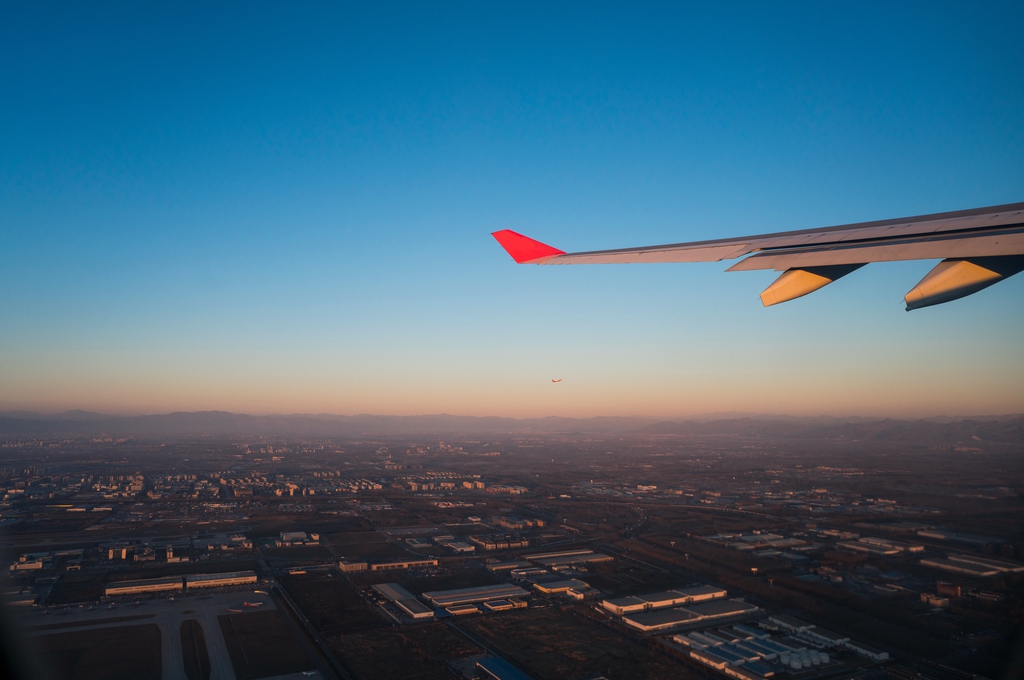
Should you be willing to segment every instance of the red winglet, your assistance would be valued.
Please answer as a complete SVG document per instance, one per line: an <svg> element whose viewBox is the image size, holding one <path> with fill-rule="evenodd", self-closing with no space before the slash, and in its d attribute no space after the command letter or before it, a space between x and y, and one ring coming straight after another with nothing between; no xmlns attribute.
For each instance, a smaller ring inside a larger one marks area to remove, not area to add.
<svg viewBox="0 0 1024 680"><path fill-rule="evenodd" d="M494 232L491 234L518 264L533 262L555 256L565 254L565 252L507 229Z"/></svg>

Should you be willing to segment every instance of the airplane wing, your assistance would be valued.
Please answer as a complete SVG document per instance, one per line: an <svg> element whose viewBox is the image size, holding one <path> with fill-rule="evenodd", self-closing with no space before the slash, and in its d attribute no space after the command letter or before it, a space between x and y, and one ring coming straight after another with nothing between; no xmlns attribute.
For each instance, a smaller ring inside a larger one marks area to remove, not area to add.
<svg viewBox="0 0 1024 680"><path fill-rule="evenodd" d="M753 236L643 247L568 253L506 229L492 234L518 264L573 264L707 262L744 258L726 271L773 269L784 273L760 295L765 307L806 295L871 262L925 259L943 259L905 298L907 311L946 302L977 292L1024 269L1024 202L978 209Z"/></svg>

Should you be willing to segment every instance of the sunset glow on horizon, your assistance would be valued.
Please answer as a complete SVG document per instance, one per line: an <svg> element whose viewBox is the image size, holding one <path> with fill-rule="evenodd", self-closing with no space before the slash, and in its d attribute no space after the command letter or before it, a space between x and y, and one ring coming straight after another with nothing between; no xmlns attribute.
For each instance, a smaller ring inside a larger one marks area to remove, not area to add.
<svg viewBox="0 0 1024 680"><path fill-rule="evenodd" d="M950 304L906 313L900 300L936 262L874 263L809 296L765 310L757 298L775 272L724 272L730 263L537 267L516 265L489 234L507 228L569 251L721 238L964 209L1024 200L1024 47L1017 34L1024 10L1020 4L827 5L684 7L409 5L397 7L204 7L198 22L195 7L9 7L3 23L0 183L0 411L90 411L127 415L209 410L256 414L305 413L538 417L644 416L674 418L721 412L808 415L920 417L1024 413L1024 274Z"/></svg>

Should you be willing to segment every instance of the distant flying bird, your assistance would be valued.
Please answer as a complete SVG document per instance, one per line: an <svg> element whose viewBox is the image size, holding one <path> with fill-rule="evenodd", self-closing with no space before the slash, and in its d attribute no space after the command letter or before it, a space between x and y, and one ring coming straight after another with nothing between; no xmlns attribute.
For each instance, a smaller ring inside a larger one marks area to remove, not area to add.
<svg viewBox="0 0 1024 680"><path fill-rule="evenodd" d="M562 379L552 379L553 384L554 383L558 383L562 382Z"/></svg>
<svg viewBox="0 0 1024 680"><path fill-rule="evenodd" d="M748 256L727 271L773 269L783 274L760 295L765 307L804 296L872 262L944 258L903 298L908 311L965 297L1024 270L1024 202L976 209L807 230L676 244L573 253L565 252L507 229L492 234L517 263L542 265L667 262L711 262Z"/></svg>

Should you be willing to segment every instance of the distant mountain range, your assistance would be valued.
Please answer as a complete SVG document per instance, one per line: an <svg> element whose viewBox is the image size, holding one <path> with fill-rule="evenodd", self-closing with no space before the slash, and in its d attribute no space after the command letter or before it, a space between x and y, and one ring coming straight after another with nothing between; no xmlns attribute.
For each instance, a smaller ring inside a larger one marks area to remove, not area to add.
<svg viewBox="0 0 1024 680"><path fill-rule="evenodd" d="M469 436L511 434L553 434L725 436L772 439L863 440L939 445L991 443L1024 444L1024 415L906 420L899 419L772 416L748 414L716 414L673 421L639 417L564 418L554 417L527 419L441 415L408 416L308 414L254 416L220 411L185 412L139 416L115 416L76 410L57 414L25 412L0 412L0 437L124 436L143 437L236 436L256 435L344 437L414 435Z"/></svg>

